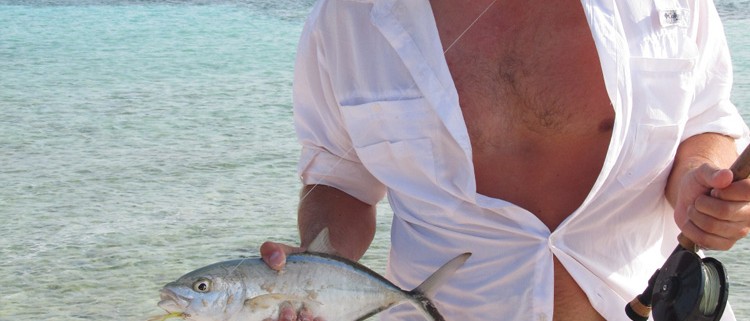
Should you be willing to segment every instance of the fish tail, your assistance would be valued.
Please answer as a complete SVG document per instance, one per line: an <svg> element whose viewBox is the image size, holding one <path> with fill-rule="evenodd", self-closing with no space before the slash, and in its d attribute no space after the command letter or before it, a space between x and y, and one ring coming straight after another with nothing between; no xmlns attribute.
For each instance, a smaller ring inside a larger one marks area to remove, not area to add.
<svg viewBox="0 0 750 321"><path fill-rule="evenodd" d="M452 259L441 267L417 287L408 293L410 297L414 302L416 306L422 310L425 315L435 321L444 321L443 317L435 306L431 300L439 287L443 284L454 274L456 270L462 266L471 255L471 253L464 253Z"/></svg>

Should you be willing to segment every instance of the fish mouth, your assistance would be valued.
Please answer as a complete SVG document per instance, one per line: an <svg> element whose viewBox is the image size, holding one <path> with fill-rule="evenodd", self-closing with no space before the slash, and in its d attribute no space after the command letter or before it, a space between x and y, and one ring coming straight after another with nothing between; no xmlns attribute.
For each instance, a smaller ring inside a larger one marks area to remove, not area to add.
<svg viewBox="0 0 750 321"><path fill-rule="evenodd" d="M179 312L184 312L184 309L189 305L189 300L179 295L173 291L165 288L160 291L160 300L157 305L161 308L165 310L170 313Z"/></svg>

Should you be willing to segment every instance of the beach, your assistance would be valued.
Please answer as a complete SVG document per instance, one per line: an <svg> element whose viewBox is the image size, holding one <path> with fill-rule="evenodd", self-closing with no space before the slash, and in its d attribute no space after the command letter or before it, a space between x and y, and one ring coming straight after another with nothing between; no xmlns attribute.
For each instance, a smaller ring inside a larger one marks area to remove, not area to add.
<svg viewBox="0 0 750 321"><path fill-rule="evenodd" d="M207 264L240 257L255 257L263 240L297 243L296 208L300 183L295 170L299 149L292 124L291 91L296 44L312 1L272 0L214 1L0 1L0 219L0 283L6 286L0 294L0 321L53 320L144 320L164 312L156 306L161 286L185 273ZM732 98L748 122L750 115L750 1L716 1L727 32L735 68L735 85ZM750 320L750 271L743 265L750 260L750 241L744 239L728 252L708 252L726 265L730 279L730 300L739 320ZM380 203L376 239L361 262L383 274L388 253L388 234L392 213L385 203Z"/></svg>

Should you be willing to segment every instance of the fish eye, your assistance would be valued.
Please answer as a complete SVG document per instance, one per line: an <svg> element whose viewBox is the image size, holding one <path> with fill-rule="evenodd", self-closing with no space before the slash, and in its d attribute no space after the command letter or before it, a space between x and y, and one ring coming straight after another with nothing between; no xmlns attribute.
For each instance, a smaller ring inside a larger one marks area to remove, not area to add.
<svg viewBox="0 0 750 321"><path fill-rule="evenodd" d="M205 293L211 290L210 289L211 284L210 280L204 279L198 279L193 285L193 290L200 293Z"/></svg>

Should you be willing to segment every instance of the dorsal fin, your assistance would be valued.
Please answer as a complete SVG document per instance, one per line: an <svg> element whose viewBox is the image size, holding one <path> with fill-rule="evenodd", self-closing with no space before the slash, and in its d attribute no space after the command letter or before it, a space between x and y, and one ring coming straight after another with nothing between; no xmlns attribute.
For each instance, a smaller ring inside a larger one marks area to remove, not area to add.
<svg viewBox="0 0 750 321"><path fill-rule="evenodd" d="M445 321L444 317L439 312L431 300L437 290L456 270L462 266L472 254L467 252L460 255L452 259L441 267L416 288L408 293L410 298L415 306L421 309L426 318L433 321Z"/></svg>
<svg viewBox="0 0 750 321"><path fill-rule="evenodd" d="M456 270L462 266L472 254L468 252L457 256L442 266L425 280L425 281L412 291L420 293L432 298L439 287L446 282L448 278L454 274Z"/></svg>
<svg viewBox="0 0 750 321"><path fill-rule="evenodd" d="M319 233L309 246L308 245L307 252L322 253L337 255L337 252L330 242L329 234L329 230L327 227L322 230Z"/></svg>

